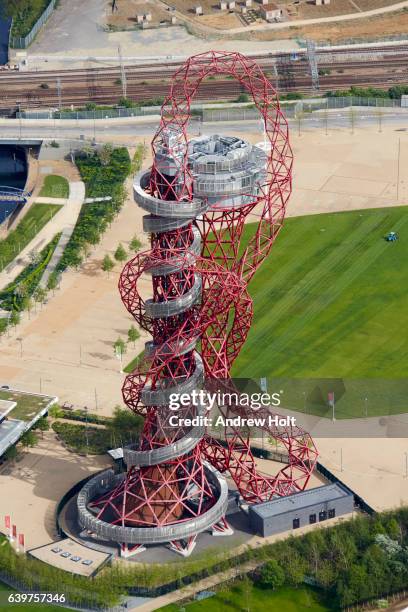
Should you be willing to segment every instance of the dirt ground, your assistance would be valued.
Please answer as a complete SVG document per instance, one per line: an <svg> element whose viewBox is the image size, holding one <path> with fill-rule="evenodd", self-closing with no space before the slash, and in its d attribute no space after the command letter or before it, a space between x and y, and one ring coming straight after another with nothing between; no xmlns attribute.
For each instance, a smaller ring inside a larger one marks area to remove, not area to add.
<svg viewBox="0 0 408 612"><path fill-rule="evenodd" d="M395 4L395 0L334 0L328 5L316 6L312 1L304 1L297 6L293 1L287 1L284 3L291 13L291 18L296 19L310 19L326 17L332 17L337 15L352 14L358 12L372 10L388 6ZM278 2L281 6L283 3Z"/></svg>
<svg viewBox="0 0 408 612"><path fill-rule="evenodd" d="M317 41L329 41L333 43L355 39L369 40L394 35L399 35L404 32L408 31L408 11L399 11L399 12L363 19L344 21L337 24L325 23L325 24L300 27L293 27L286 29L281 29L275 32L271 31L267 31L251 32L251 40L266 41L273 40L299 38L308 38Z"/></svg>
<svg viewBox="0 0 408 612"><path fill-rule="evenodd" d="M127 29L135 27L137 24L137 15L145 15L150 12L152 19L150 24L157 24L162 21L170 21L169 12L164 9L154 0L117 0L116 6L117 10L112 13L107 12L107 23L119 29L122 28Z"/></svg>
<svg viewBox="0 0 408 612"><path fill-rule="evenodd" d="M55 522L55 513L56 507L62 496L76 483L91 474L111 465L111 459L107 456L81 457L68 451L57 440L54 432L46 432L37 447L21 452L21 459L13 464L7 462L0 470L0 516L11 515L12 523L16 525L19 533L24 533L27 549L49 543L56 537ZM3 520L1 530L5 529Z"/></svg>

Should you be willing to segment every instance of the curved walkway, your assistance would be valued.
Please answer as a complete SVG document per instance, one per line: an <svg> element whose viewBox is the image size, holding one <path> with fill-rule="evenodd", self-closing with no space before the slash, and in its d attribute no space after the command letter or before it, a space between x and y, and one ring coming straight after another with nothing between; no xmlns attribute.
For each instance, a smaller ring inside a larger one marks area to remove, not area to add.
<svg viewBox="0 0 408 612"><path fill-rule="evenodd" d="M47 268L46 274L49 268L51 273L51 265L56 263L56 257L60 258L62 253L61 249L65 248L66 244L72 233L78 218L83 203L85 198L85 184L79 181L69 183L70 192L68 200L49 222L43 227L33 239L5 269L0 274L0 289L6 286L15 280L15 279L29 263L29 254L33 251L39 251L45 247L58 233L62 232L61 239Z"/></svg>
<svg viewBox="0 0 408 612"><path fill-rule="evenodd" d="M50 275L55 271L73 232L83 204L85 200L85 184L81 181L69 183L69 196L63 210L66 210L69 216L66 220L60 239L40 281L40 287L46 288Z"/></svg>

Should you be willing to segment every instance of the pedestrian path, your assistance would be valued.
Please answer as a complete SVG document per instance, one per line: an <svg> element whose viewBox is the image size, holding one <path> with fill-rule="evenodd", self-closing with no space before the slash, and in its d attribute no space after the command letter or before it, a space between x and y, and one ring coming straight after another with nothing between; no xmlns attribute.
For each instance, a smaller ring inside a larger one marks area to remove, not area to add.
<svg viewBox="0 0 408 612"><path fill-rule="evenodd" d="M65 245L71 235L76 223L83 203L85 198L85 185L81 182L69 182L70 193L67 200L56 199L58 204L62 204L61 208L54 216L37 234L33 239L5 269L0 274L0 289L13 282L16 278L30 262L29 255L33 252L40 252L57 234L62 233L61 239L57 247L56 252L60 253L60 248L61 244ZM53 203L50 198L46 198L46 203ZM49 263L55 262L54 256ZM62 242L63 237L65 242Z"/></svg>
<svg viewBox="0 0 408 612"><path fill-rule="evenodd" d="M41 287L46 288L49 279L51 275L56 269L59 262L70 239L75 227L82 205L85 200L85 186L83 182L79 181L80 182L69 182L69 197L66 204L66 208L71 212L70 217L62 231L62 233L54 252L45 270L40 282Z"/></svg>

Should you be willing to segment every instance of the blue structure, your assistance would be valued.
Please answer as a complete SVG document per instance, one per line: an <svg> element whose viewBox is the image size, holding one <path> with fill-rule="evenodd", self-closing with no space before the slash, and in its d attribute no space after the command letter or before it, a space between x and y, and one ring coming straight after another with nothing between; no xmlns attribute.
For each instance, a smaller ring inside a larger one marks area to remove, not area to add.
<svg viewBox="0 0 408 612"><path fill-rule="evenodd" d="M393 231L391 231L385 236L385 240L388 242L395 242L397 241L399 237L397 233Z"/></svg>

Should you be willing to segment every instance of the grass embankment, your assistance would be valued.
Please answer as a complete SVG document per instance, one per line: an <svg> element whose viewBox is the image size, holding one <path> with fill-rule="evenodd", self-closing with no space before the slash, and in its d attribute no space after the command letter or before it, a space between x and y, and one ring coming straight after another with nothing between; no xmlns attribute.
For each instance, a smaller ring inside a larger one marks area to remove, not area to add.
<svg viewBox="0 0 408 612"><path fill-rule="evenodd" d="M15 229L5 239L0 241L0 271L2 271L31 241L37 234L52 218L60 209L62 206L50 204L34 204L23 218Z"/></svg>
<svg viewBox="0 0 408 612"><path fill-rule="evenodd" d="M217 592L214 596L198 601L183 604L182 608L192 612L204 611L209 612L248 610L252 612L262 612L266 610L280 612L299 612L303 610L310 612L324 612L335 609L330 604L329 597L319 590L306 587L300 587L296 589L286 587L276 590L261 588L249 581L246 583L240 582L228 589ZM173 604L159 609L163 612L177 612L181 609L179 605Z"/></svg>
<svg viewBox="0 0 408 612"><path fill-rule="evenodd" d="M406 207L392 208L310 216L288 219L269 256L248 286L254 301L254 322L245 344L233 368L235 377L302 378L340 377L366 380L359 383L350 383L356 406L348 415L380 414L405 411L406 385L402 379L408 376L408 266L408 211ZM390 390L380 380L397 379L392 385L395 401L384 403ZM383 236L390 230L398 231L400 238L397 243L387 243ZM246 226L246 239L254 227ZM303 407L304 397L300 393L299 403ZM365 406L366 392L370 395Z"/></svg>
<svg viewBox="0 0 408 612"><path fill-rule="evenodd" d="M43 185L40 193L40 197L61 198L69 198L69 184L67 178L56 175L49 175L45 177Z"/></svg>
<svg viewBox="0 0 408 612"><path fill-rule="evenodd" d="M13 37L25 37L29 34L33 27L52 0L30 0L30 2L18 3L6 2L6 14L13 17L13 23L11 35Z"/></svg>

